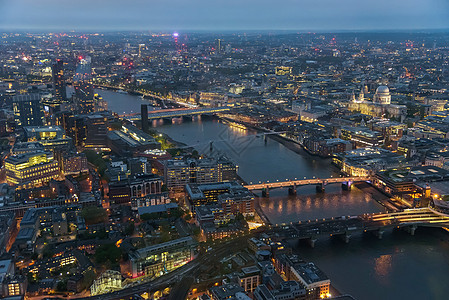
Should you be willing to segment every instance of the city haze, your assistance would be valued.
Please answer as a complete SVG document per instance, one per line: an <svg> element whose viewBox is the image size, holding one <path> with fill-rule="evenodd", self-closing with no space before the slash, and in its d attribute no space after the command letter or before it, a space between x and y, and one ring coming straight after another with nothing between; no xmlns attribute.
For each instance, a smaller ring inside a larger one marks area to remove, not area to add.
<svg viewBox="0 0 449 300"><path fill-rule="evenodd" d="M444 0L398 0L394 1L380 0L376 1L370 0L366 1L348 0L339 1L329 0L304 0L298 1L290 0L270 1L266 0L254 1L239 1L235 0L219 1L194 0L190 1L173 0L167 1L141 1L121 1L117 0L105 1L60 1L52 0L36 1L28 0L6 1L1 0L0 5L0 28L7 30L19 29L24 30L170 30L290 30L305 31L309 30L324 31L347 30L395 30L424 29L449 29L449 3Z"/></svg>

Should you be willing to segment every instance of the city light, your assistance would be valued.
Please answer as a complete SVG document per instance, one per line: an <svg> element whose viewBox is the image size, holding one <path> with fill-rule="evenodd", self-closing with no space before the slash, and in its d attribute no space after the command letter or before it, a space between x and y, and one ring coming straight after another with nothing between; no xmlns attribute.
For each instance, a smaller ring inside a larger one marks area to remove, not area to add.
<svg viewBox="0 0 449 300"><path fill-rule="evenodd" d="M421 242L412 235L427 234L426 246L444 254L444 243L438 242L441 228L449 232L449 145L448 63L449 32L421 32L406 28L406 32L386 31L416 7L410 6L398 13L400 5L386 8L396 19L382 17L386 9L370 9L369 5L348 8L338 2L336 9L316 11L317 3L275 3L251 15L245 0L236 7L217 10L214 2L207 3L208 14L191 13L201 5L185 5L179 12L164 3L165 9L140 9L151 14L146 18L128 18L132 8L112 15L121 17L102 24L110 10L94 25L112 30L94 32L88 19L59 2L38 20L47 28L79 28L65 33L39 32L38 28L4 31L1 36L1 96L0 133L2 137L0 236L5 236L2 246L2 297L42 298L52 295L68 298L128 299L140 295L145 299L161 299L188 293L188 298L264 298L333 298L330 292L337 283L343 292L358 298L402 298L406 292L428 298L434 286L445 287L446 274L437 268L421 267L412 255ZM317 32L302 32L304 18L275 17L279 12L306 11L324 29ZM400 258L413 268L404 271L386 255L379 256L379 248L405 248ZM419 263L430 261L445 266L445 258L421 250ZM324 31L336 16L346 20L344 32ZM411 22L402 25L431 28L427 9L422 8L418 24ZM396 290L414 267L421 281ZM25 28L28 23L20 24L27 10L10 11L14 26ZM259 32L228 31L227 27L237 28L247 14L245 28L267 28ZM287 285L263 287L267 275L282 279ZM399 230L409 235L406 247L392 237ZM284 35L269 27L283 27L287 19L293 32ZM370 278L372 272L388 276L388 286ZM180 29L178 25L196 30L152 32L163 27ZM373 18L346 18L368 10ZM75 16L63 19L53 17L66 10ZM304 253L315 252L323 258L337 251L328 261ZM360 235L375 236L369 244L360 241ZM233 9L239 11L236 18L222 18ZM360 267L350 275L343 264ZM353 283L363 282L363 295ZM362 249L362 256L353 254L354 247ZM369 25L376 17L383 22ZM387 235L387 241L373 241ZM431 8L443 11L437 4Z"/></svg>

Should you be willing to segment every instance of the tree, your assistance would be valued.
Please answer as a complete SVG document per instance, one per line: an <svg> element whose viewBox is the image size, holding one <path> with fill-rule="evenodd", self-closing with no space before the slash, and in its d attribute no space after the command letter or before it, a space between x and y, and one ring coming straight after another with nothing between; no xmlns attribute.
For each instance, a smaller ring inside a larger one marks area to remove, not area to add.
<svg viewBox="0 0 449 300"><path fill-rule="evenodd" d="M82 213L81 213L86 222L87 225L102 223L106 221L107 219L107 214L105 209L101 207L91 206L83 208Z"/></svg>
<svg viewBox="0 0 449 300"><path fill-rule="evenodd" d="M122 255L122 250L113 243L110 244L106 244L99 246L96 250L95 255L95 259L97 263L101 264L108 263L108 262L113 264L118 263Z"/></svg>
<svg viewBox="0 0 449 300"><path fill-rule="evenodd" d="M67 281L65 280L60 280L62 281L58 281L56 288L56 289L58 292L62 292L67 290Z"/></svg>
<svg viewBox="0 0 449 300"><path fill-rule="evenodd" d="M134 222L130 222L129 225L128 223L125 229L125 235L130 236L134 233L135 229L135 227Z"/></svg>
<svg viewBox="0 0 449 300"><path fill-rule="evenodd" d="M92 150L86 150L82 152L85 154L88 161L89 162L97 167L98 173L102 176L107 167L106 162L102 157L101 155Z"/></svg>
<svg viewBox="0 0 449 300"><path fill-rule="evenodd" d="M54 254L54 252L52 248L48 243L43 249L42 256L43 254L43 258L51 258Z"/></svg>
<svg viewBox="0 0 449 300"><path fill-rule="evenodd" d="M96 275L94 271L92 270L88 270L84 275L81 283L82 289L86 289L90 287L95 279L96 277Z"/></svg>
<svg viewBox="0 0 449 300"><path fill-rule="evenodd" d="M193 230L192 229L192 233L195 235L193 236L199 236L201 233L201 229L199 227L195 226Z"/></svg>

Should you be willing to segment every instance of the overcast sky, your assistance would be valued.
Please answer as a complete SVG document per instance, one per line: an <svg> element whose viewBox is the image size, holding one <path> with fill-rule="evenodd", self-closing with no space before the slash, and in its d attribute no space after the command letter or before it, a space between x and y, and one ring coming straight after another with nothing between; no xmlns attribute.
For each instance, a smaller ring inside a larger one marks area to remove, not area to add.
<svg viewBox="0 0 449 300"><path fill-rule="evenodd" d="M0 0L0 29L73 30L148 30L152 31L169 30L316 30L324 31L343 30L423 29L449 29L449 0L282 0L129 0L125 1L111 0Z"/></svg>

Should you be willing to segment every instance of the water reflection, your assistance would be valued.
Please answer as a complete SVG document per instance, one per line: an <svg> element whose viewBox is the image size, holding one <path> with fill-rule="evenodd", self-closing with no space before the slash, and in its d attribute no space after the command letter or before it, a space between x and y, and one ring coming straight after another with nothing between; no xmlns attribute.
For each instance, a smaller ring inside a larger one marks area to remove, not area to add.
<svg viewBox="0 0 449 300"><path fill-rule="evenodd" d="M307 260L315 262L331 279L333 284L344 293L350 293L357 299L371 300L384 299L447 299L449 288L446 282L449 277L449 239L447 233L425 228L419 228L413 237L401 231L397 233L386 233L381 241L370 235L352 236L349 245L338 240L320 239L314 249L307 247L297 249L299 254ZM163 119L150 123L174 139L189 145L193 142L206 142L227 137L231 141L214 144L218 149L230 153L231 157L240 167L240 174L245 180L254 182L289 178L318 177L322 178L338 175L337 170L330 166L329 160L324 160L312 157L304 153L298 155L276 142L269 139L266 145L262 138L248 137L254 133L231 129L227 126L216 121L206 120L191 122L185 122L181 125L164 124ZM377 212L382 209L369 194L356 189L350 192L345 192L337 185L328 185L324 194L316 194L314 186L299 187L297 196L288 196L287 189L271 190L269 198L259 198L261 206L273 223L292 222L303 220ZM127 109L136 111L140 110L140 101L123 101L125 95L120 94L110 97L102 93L103 98L109 102L109 107L114 110L117 105L121 107L118 112ZM241 147L240 137L246 137L253 141ZM238 150L228 150L232 147Z"/></svg>
<svg viewBox="0 0 449 300"><path fill-rule="evenodd" d="M296 196L288 196L288 189L276 189L270 191L270 197L259 197L259 204L272 223L287 223L319 218L327 218L345 215L357 215L367 213L379 212L384 209L376 202L372 199L370 194L365 194L360 190L354 187L351 192L346 191L342 191L340 186L336 184L334 185L328 185L324 193L315 193L315 186L310 186L298 187Z"/></svg>
<svg viewBox="0 0 449 300"><path fill-rule="evenodd" d="M390 275L392 268L392 255L388 254L389 255L382 255L379 257L375 259L375 265L374 267L375 273L378 278L381 282L386 283L388 282L388 278L386 278Z"/></svg>

